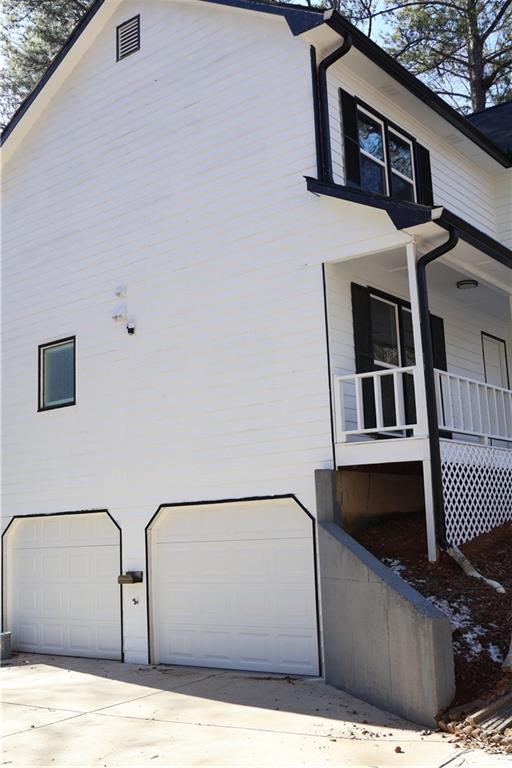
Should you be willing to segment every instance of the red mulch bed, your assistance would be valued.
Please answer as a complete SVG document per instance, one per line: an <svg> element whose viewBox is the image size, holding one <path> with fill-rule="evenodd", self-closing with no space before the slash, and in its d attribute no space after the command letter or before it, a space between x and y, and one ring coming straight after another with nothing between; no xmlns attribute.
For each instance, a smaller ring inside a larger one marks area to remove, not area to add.
<svg viewBox="0 0 512 768"><path fill-rule="evenodd" d="M448 555L442 553L438 564L429 563L426 554L426 536L423 516L398 516L370 527L357 537L361 544L390 567L424 596L432 598L437 607L446 608L452 615L452 625L458 625L453 634L457 691L453 704L462 704L480 698L486 698L507 685L510 678L501 671L500 656L504 658L508 651L512 629L512 524L506 524L459 547L482 575L500 582L508 592L504 596L477 579L467 576Z"/></svg>

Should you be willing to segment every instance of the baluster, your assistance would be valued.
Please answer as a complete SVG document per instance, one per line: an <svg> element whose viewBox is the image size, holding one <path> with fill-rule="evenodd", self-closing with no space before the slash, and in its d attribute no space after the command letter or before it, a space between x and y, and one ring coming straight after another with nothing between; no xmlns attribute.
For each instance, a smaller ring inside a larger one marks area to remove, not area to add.
<svg viewBox="0 0 512 768"><path fill-rule="evenodd" d="M464 410L462 396L462 390L460 377L455 380L456 386L457 398L460 414L460 424L457 426L464 432L464 423L465 425L464 416Z"/></svg>
<svg viewBox="0 0 512 768"><path fill-rule="evenodd" d="M384 425L383 415L382 394L382 381L383 375L379 376L374 376L373 379L374 397L376 417L376 427L381 429Z"/></svg>
<svg viewBox="0 0 512 768"><path fill-rule="evenodd" d="M468 421L468 430L472 433L474 433L474 425L473 412L471 392L471 384L469 380L466 380L467 407Z"/></svg>
<svg viewBox="0 0 512 768"><path fill-rule="evenodd" d="M441 386L441 375L436 369L434 372L435 389L436 397L436 402L438 417L438 426L441 428L446 425L446 416L445 418L443 399Z"/></svg>
<svg viewBox="0 0 512 768"><path fill-rule="evenodd" d="M405 412L403 378L405 374L394 371L393 374L393 379L394 395L396 422L397 426L404 426L406 423Z"/></svg>
<svg viewBox="0 0 512 768"><path fill-rule="evenodd" d="M484 432L482 415L481 402L481 385L477 383L476 388L476 413L478 417L478 429L479 433L483 434Z"/></svg>
<svg viewBox="0 0 512 768"><path fill-rule="evenodd" d="M345 399L345 382L341 379L337 379L334 394L334 400L335 398L334 406L336 418L336 427L339 432L336 436L338 442L346 442L346 415L345 410L346 406Z"/></svg>
<svg viewBox="0 0 512 768"><path fill-rule="evenodd" d="M490 390L486 385L483 389L485 407L487 420L487 425L486 430L484 430L487 439L492 430L491 425L490 397Z"/></svg>
<svg viewBox="0 0 512 768"><path fill-rule="evenodd" d="M504 390L498 390L499 394L499 399L500 403L501 411L500 419L498 425L498 435L501 437L506 437L507 431L506 424L505 401L505 395Z"/></svg>
<svg viewBox="0 0 512 768"><path fill-rule="evenodd" d="M453 427L455 426L454 415L454 405L452 391L452 381L448 373L443 373L440 377L441 381L441 385L444 381L445 386L442 391L444 397L445 405L448 404L449 418L445 426Z"/></svg>
<svg viewBox="0 0 512 768"><path fill-rule="evenodd" d="M364 429L364 413L363 398L362 379L356 375L355 379L356 395L356 407L357 429L359 430Z"/></svg>
<svg viewBox="0 0 512 768"><path fill-rule="evenodd" d="M495 436L498 432L498 409L497 402L496 391L493 387L490 391L492 394L492 413L494 418L494 422L490 426L490 434Z"/></svg>

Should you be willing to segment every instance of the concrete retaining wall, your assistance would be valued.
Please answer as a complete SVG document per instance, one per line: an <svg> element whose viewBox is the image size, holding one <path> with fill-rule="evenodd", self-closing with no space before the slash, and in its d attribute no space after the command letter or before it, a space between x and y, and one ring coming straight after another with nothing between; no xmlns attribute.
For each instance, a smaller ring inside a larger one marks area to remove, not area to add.
<svg viewBox="0 0 512 768"><path fill-rule="evenodd" d="M455 693L455 683L451 628L449 620L423 597L379 561L334 522L337 516L333 472L319 469L317 476L318 544L325 678L328 683L344 689L371 703L418 723L431 726L438 711L449 705Z"/></svg>

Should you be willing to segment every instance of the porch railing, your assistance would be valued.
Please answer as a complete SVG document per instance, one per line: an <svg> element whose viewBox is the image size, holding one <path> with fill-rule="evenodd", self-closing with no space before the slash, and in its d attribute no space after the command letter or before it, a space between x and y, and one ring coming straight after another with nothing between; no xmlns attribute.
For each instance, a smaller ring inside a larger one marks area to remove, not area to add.
<svg viewBox="0 0 512 768"><path fill-rule="evenodd" d="M440 429L459 434L480 438L482 442L488 443L492 440L512 441L512 391L435 369L436 395Z"/></svg>
<svg viewBox="0 0 512 768"><path fill-rule="evenodd" d="M355 436L361 437L384 433L390 436L402 437L418 433L418 422L414 397L414 380L420 371L414 366L409 366L334 377L334 388L336 440L340 444ZM436 398L440 430L460 438L464 436L485 444L495 441L512 442L512 391L435 369Z"/></svg>
<svg viewBox="0 0 512 768"><path fill-rule="evenodd" d="M334 384L334 391L336 422L336 442L345 442L351 435L370 435L378 433L398 433L414 429L416 422L415 418L408 424L411 413L407 413L404 380L405 376L415 376L415 366L410 366L335 377Z"/></svg>

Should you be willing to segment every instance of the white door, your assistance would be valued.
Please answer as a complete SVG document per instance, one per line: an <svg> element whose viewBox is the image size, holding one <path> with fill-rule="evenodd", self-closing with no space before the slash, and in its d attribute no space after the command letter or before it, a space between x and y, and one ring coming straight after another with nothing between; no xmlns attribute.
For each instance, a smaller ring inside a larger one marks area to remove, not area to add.
<svg viewBox="0 0 512 768"><path fill-rule="evenodd" d="M318 675L318 656L314 548L311 520L293 499L282 499L166 508L161 511L150 531L151 571L152 662L288 673Z"/></svg>
<svg viewBox="0 0 512 768"><path fill-rule="evenodd" d="M508 389L509 385L507 365L506 346L503 340L488 335L483 332L482 339L486 382L492 385Z"/></svg>
<svg viewBox="0 0 512 768"><path fill-rule="evenodd" d="M121 655L120 588L117 582L120 566L119 531L106 513L85 513L84 514L29 517L14 520L5 536L6 577L6 628L12 632L13 648L19 651L118 659Z"/></svg>

